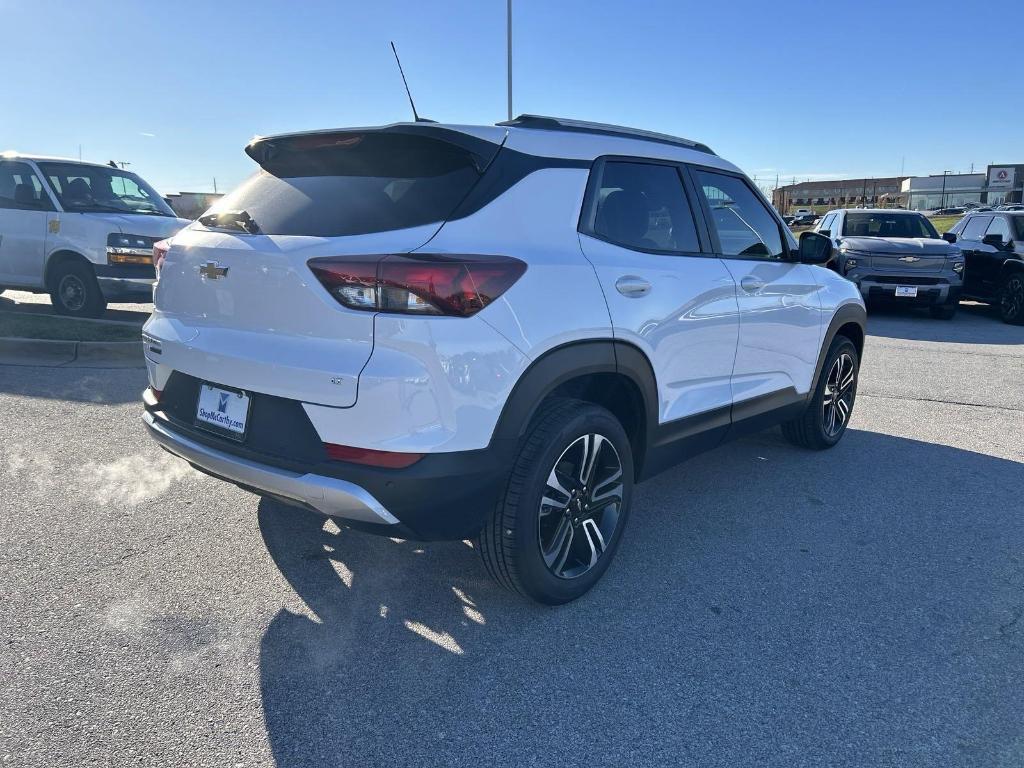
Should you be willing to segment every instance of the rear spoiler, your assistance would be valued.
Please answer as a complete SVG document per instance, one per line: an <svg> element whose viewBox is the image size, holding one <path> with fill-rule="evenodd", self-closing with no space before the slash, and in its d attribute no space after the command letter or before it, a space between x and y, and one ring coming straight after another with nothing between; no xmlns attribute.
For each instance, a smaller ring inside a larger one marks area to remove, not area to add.
<svg viewBox="0 0 1024 768"><path fill-rule="evenodd" d="M359 143L363 137L369 134L420 137L446 143L465 151L471 159L478 173L482 174L494 158L507 136L507 130L495 137L501 139L497 143L471 134L429 123L398 123L385 126L337 129L286 134L267 137L255 136L245 148L245 153L264 169L270 164L288 154L335 149L341 150Z"/></svg>

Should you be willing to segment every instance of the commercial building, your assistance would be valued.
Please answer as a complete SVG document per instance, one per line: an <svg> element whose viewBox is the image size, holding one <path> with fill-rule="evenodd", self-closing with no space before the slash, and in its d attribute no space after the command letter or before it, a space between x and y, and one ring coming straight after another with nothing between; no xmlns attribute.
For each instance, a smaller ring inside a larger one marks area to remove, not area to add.
<svg viewBox="0 0 1024 768"><path fill-rule="evenodd" d="M974 174L939 174L922 177L911 177L904 180L901 189L904 207L919 211L984 202L986 187L986 173Z"/></svg>
<svg viewBox="0 0 1024 768"><path fill-rule="evenodd" d="M906 177L886 177L837 180L808 181L779 187L772 192L773 204L780 212L786 213L797 207L827 206L838 207L845 207L857 205L878 205L895 204L901 193L901 185Z"/></svg>

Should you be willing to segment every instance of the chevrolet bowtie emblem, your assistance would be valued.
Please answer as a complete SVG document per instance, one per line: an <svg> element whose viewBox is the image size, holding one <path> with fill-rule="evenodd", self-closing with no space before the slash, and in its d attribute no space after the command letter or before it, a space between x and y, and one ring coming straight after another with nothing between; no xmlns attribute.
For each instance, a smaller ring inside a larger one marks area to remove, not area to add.
<svg viewBox="0 0 1024 768"><path fill-rule="evenodd" d="M900 258L899 257L899 261L908 263L912 263L916 262L920 260L920 258L915 256L905 256Z"/></svg>
<svg viewBox="0 0 1024 768"><path fill-rule="evenodd" d="M227 267L221 267L218 263L210 261L199 267L199 273L203 278L214 279L218 279L227 275L229 268Z"/></svg>

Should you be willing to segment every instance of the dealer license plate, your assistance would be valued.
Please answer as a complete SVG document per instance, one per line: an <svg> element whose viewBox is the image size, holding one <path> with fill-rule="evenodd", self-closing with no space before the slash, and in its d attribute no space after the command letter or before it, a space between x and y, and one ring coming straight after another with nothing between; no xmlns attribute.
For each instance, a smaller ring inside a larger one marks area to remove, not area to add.
<svg viewBox="0 0 1024 768"><path fill-rule="evenodd" d="M225 389L203 383L200 389L196 413L196 425L239 440L243 438L246 431L250 400L249 395L241 391Z"/></svg>
<svg viewBox="0 0 1024 768"><path fill-rule="evenodd" d="M918 286L896 286L895 293L895 297L917 297L918 290Z"/></svg>

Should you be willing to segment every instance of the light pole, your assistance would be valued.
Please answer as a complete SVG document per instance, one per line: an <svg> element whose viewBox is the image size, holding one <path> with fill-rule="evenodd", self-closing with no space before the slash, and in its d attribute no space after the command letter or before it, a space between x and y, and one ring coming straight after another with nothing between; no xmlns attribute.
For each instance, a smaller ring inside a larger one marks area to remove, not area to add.
<svg viewBox="0 0 1024 768"><path fill-rule="evenodd" d="M512 0L507 0L507 119L512 121L513 117L512 88Z"/></svg>
<svg viewBox="0 0 1024 768"><path fill-rule="evenodd" d="M945 196L946 176L952 173L952 171L946 170L943 173L942 189L941 194L940 208L945 208Z"/></svg>

